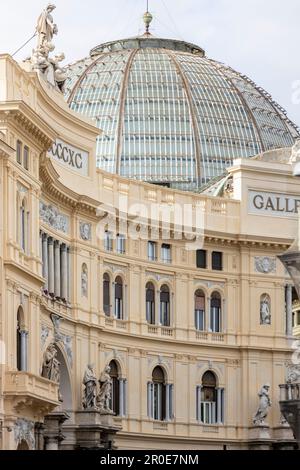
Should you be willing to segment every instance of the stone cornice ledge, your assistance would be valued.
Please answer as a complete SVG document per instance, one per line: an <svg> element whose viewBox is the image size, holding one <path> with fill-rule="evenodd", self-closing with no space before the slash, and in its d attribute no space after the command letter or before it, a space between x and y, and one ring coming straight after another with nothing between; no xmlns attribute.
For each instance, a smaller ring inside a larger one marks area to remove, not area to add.
<svg viewBox="0 0 300 470"><path fill-rule="evenodd" d="M8 101L0 103L0 122L5 121L7 122L12 121L14 122L23 129L30 133L42 146L45 151L49 149L56 138L57 134L44 120L39 117L37 113L30 108L27 104L22 101Z"/></svg>
<svg viewBox="0 0 300 470"><path fill-rule="evenodd" d="M53 197L58 201L64 204L69 205L74 209L81 209L89 212L96 217L96 211L99 206L99 202L87 196L79 194L68 188L63 184L59 180L59 175L55 169L53 165L50 157L43 155L40 160L40 178L43 184L46 193Z"/></svg>

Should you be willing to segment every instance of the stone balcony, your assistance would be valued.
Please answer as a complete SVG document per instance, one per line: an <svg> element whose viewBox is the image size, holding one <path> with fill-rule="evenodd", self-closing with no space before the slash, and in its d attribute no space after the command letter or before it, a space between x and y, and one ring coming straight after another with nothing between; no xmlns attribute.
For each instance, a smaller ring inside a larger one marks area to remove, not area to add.
<svg viewBox="0 0 300 470"><path fill-rule="evenodd" d="M49 413L50 412L59 405L58 396L58 384L57 384L42 377L34 375L28 372L12 371L6 371L5 376L4 393L5 399L10 401L13 408L17 409L25 405L38 410L41 412Z"/></svg>

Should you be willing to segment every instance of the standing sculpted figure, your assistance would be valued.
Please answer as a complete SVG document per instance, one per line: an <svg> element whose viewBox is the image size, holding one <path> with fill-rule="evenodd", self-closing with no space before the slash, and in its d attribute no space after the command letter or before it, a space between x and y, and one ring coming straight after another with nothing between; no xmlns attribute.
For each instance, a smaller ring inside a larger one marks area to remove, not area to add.
<svg viewBox="0 0 300 470"><path fill-rule="evenodd" d="M33 70L40 71L48 83L55 87L59 91L63 91L64 84L67 78L67 71L60 63L66 58L63 53L58 54L53 57L52 58L50 53L54 52L55 46L53 43L53 38L58 32L57 26L54 22L52 13L56 6L50 2L47 7L41 13L37 21L36 31L38 38L37 43L37 47L32 51L31 62Z"/></svg>
<svg viewBox="0 0 300 470"><path fill-rule="evenodd" d="M97 398L97 402L100 412L105 413L112 413L112 410L110 408L110 404L112 392L112 380L110 376L110 370L111 370L109 365L107 365L101 375L99 380L100 390L99 394Z"/></svg>
<svg viewBox="0 0 300 470"><path fill-rule="evenodd" d="M266 383L261 389L258 395L259 397L259 407L255 415L253 420L253 424L257 426L262 426L266 425L266 421L265 421L268 415L269 409L272 405L269 394L270 389L270 385Z"/></svg>
<svg viewBox="0 0 300 470"><path fill-rule="evenodd" d="M83 383L85 387L83 400L82 404L84 409L95 409L97 408L96 403L96 399L97 379L95 374L93 365L89 364L85 372L83 380Z"/></svg>
<svg viewBox="0 0 300 470"><path fill-rule="evenodd" d="M49 3L45 10L41 14L38 19L36 29L38 36L38 47L47 45L51 43L54 35L58 33L58 29L56 23L55 25L51 12L57 7L53 4Z"/></svg>
<svg viewBox="0 0 300 470"><path fill-rule="evenodd" d="M57 352L56 348L54 344L51 344L44 354L44 358L42 370L42 377L46 378L57 383L59 383L60 374L59 371L60 367L60 363L57 358Z"/></svg>
<svg viewBox="0 0 300 470"><path fill-rule="evenodd" d="M51 344L44 354L44 357L42 369L42 377L46 378L60 385L60 363L57 358L57 350L54 344ZM58 396L59 401L63 401L61 393L59 387Z"/></svg>
<svg viewBox="0 0 300 470"><path fill-rule="evenodd" d="M261 322L262 325L270 325L271 323L271 315L270 300L268 296L264 296L261 300L260 310Z"/></svg>

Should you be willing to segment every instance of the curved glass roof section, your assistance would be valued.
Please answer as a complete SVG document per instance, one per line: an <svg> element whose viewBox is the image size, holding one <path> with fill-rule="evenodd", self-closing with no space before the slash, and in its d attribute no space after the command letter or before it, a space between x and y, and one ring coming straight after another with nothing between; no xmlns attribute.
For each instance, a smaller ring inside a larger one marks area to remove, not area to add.
<svg viewBox="0 0 300 470"><path fill-rule="evenodd" d="M249 79L223 64L207 58L203 50L197 46L180 41L159 39L147 36L117 41L98 46L91 51L90 57L71 65L65 94L71 108L93 119L98 127L103 131L97 140L97 165L106 171L137 179L187 190L196 190L225 171L235 158L253 156L263 151L293 145L295 138L299 136L299 129L288 119L284 110L272 100L271 96Z"/></svg>

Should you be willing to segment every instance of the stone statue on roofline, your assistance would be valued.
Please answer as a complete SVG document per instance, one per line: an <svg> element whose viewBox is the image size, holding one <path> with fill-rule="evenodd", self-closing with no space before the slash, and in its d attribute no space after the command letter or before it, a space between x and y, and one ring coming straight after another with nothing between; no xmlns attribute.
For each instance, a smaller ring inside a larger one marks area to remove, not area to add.
<svg viewBox="0 0 300 470"><path fill-rule="evenodd" d="M63 53L57 54L53 57L49 54L54 51L55 47L53 43L53 38L58 32L57 26L54 22L52 13L56 6L50 2L40 15L37 21L36 32L38 38L37 43L37 47L33 50L32 55L30 60L32 69L39 72L45 80L59 91L63 92L63 88L67 77L67 71L60 63L65 59L65 55Z"/></svg>
<svg viewBox="0 0 300 470"><path fill-rule="evenodd" d="M47 44L51 43L54 35L58 33L58 29L56 23L55 25L51 12L57 7L53 4L49 3L45 10L41 13L39 17L37 22L36 31L38 35L38 47Z"/></svg>

